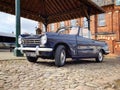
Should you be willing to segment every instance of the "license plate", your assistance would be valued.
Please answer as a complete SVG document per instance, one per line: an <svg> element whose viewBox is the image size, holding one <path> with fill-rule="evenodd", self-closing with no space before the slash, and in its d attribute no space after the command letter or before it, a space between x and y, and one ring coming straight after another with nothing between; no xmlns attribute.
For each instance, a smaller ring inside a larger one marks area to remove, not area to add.
<svg viewBox="0 0 120 90"><path fill-rule="evenodd" d="M36 57L36 53L34 52L26 52L26 56Z"/></svg>

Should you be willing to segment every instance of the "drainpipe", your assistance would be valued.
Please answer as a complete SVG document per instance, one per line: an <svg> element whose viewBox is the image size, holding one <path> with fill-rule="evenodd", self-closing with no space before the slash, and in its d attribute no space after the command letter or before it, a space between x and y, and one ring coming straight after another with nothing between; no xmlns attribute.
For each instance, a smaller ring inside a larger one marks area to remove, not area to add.
<svg viewBox="0 0 120 90"><path fill-rule="evenodd" d="M18 38L21 32L20 27L21 27L20 20L20 0L15 0L15 6L16 20L16 43L15 41L16 45L16 49L17 48L21 46L18 44ZM23 54L21 54L20 50L14 49L14 55L17 56L23 56Z"/></svg>

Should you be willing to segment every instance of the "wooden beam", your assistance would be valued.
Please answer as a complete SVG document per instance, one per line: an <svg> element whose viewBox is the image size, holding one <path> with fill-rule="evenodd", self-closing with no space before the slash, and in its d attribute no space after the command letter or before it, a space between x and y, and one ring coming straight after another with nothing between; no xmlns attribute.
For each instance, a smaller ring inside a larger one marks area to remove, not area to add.
<svg viewBox="0 0 120 90"><path fill-rule="evenodd" d="M55 19L54 18L60 17L60 16L68 15L68 14L72 14L77 12L80 12L82 7L81 5L81 8L77 8L77 9L70 10L65 12L57 13L57 14L53 14L53 15L51 15L48 17L49 20ZM87 17L87 11L84 10L85 11L84 14L86 14ZM85 8L84 8L85 9ZM82 10L83 10L83 9Z"/></svg>
<svg viewBox="0 0 120 90"><path fill-rule="evenodd" d="M39 17L39 19L35 21L40 21L44 22L44 18L38 14L38 13L27 10L23 8L21 8L21 13L22 17L26 17L25 18L27 17L23 16L23 14L29 15L27 14L32 15L38 17ZM5 6L5 8L7 8L13 11L12 13L10 12L12 11L6 11L7 13L16 14L15 13L15 9L14 5L12 5L8 3L1 1L0 2L0 6ZM31 19L30 17L29 19Z"/></svg>

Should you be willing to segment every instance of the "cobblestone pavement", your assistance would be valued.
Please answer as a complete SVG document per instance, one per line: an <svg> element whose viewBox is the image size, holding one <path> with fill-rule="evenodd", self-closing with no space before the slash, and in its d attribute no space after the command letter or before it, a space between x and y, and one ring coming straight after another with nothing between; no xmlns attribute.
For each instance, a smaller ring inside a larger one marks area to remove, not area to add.
<svg viewBox="0 0 120 90"><path fill-rule="evenodd" d="M108 58L110 57L106 58L105 59L103 63L95 63L94 60L89 60L73 61L70 59L69 59L64 67L59 68L54 65L54 61L46 60L39 59L37 63L31 63L24 59L16 60L11 58L11 60L0 60L0 90L120 90L120 59L118 58Z"/></svg>

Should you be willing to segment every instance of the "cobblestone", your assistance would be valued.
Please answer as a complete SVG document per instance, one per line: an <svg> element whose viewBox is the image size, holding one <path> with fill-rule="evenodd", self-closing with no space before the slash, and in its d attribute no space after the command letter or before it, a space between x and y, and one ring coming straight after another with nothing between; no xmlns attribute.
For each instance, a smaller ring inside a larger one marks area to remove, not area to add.
<svg viewBox="0 0 120 90"><path fill-rule="evenodd" d="M119 58L105 58L104 62L102 63L97 63L93 60L89 60L73 61L70 59L69 59L64 67L59 68L54 65L54 61L39 59L40 60L36 63L35 64L31 63L24 59L17 60L13 59L9 60L0 60L0 90L120 90L120 62Z"/></svg>

